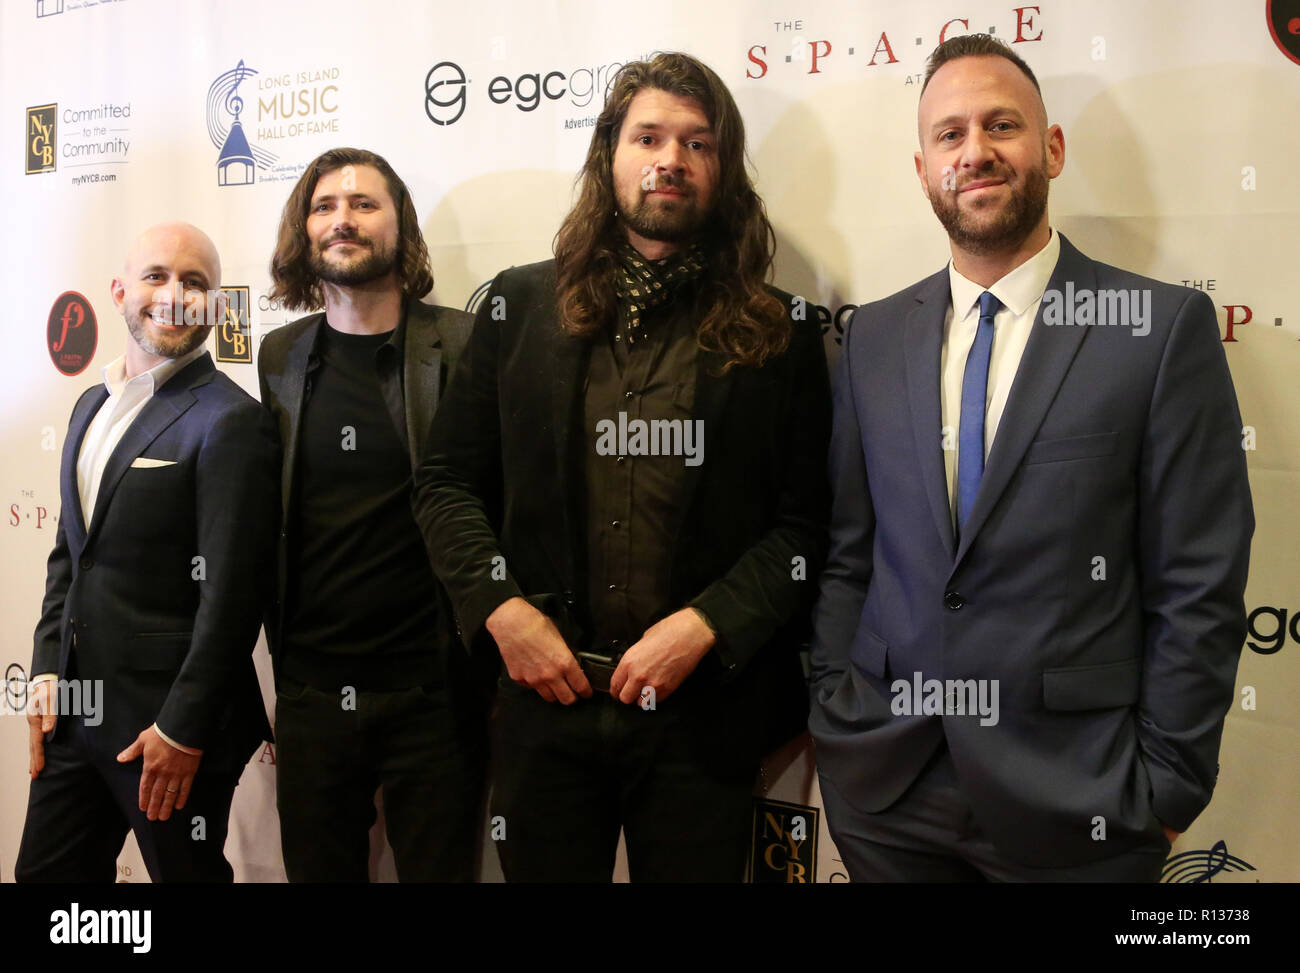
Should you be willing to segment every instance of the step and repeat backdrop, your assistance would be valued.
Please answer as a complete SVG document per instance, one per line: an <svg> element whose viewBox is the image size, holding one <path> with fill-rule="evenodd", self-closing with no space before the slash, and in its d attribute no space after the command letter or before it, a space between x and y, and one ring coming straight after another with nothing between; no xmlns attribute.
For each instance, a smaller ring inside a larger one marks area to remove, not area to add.
<svg viewBox="0 0 1300 973"><path fill-rule="evenodd" d="M1257 520L1247 601L1250 620L1213 803L1172 849L1167 881L1300 881L1293 821L1300 816L1300 380L1300 202L1294 170L1300 144L1300 3L1295 0L1096 0L823 0L621 3L518 0L478 3L327 0L7 0L0 8L0 141L6 222L0 281L7 302L0 320L0 501L0 655L5 713L21 710L48 557L59 518L58 465L72 403L124 349L125 327L108 293L130 240L147 225L182 218L208 231L220 249L231 311L209 342L220 368L256 396L256 355L264 334L293 318L269 298L269 259L283 202L308 161L327 148L348 144L380 152L410 185L434 262L436 303L473 309L498 270L548 257L609 80L623 63L664 50L685 50L713 66L731 88L747 122L749 160L778 236L775 283L817 304L832 365L850 312L943 267L947 241L915 179L916 109L926 55L945 35L986 30L1008 41L1039 75L1051 120L1064 128L1067 166L1050 193L1053 224L1093 258L1205 291L1214 301L1239 398ZM826 828L807 739L770 757L756 791L751 872L755 881L846 881ZM274 793L275 749L269 744L249 763L235 796L227 854L240 881L283 881ZM0 720L0 880L11 881L27 802L27 726L19 715ZM131 838L118 861L122 881L149 881ZM375 878L394 877L380 822L373 836ZM265 644L256 651L268 709L274 708ZM501 874L486 840L483 878Z"/></svg>

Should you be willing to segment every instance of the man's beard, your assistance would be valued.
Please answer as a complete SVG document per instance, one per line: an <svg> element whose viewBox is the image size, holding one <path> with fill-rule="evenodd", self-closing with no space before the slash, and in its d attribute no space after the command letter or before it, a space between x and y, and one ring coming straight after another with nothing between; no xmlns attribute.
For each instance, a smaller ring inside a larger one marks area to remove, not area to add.
<svg viewBox="0 0 1300 973"><path fill-rule="evenodd" d="M397 266L396 248L385 250L376 248L372 240L364 237L341 237L335 236L326 241L323 247L311 249L310 267L319 280L340 286L351 287L362 285L389 275ZM364 257L339 264L326 259L325 250L338 239L347 239L368 248L368 252Z"/></svg>
<svg viewBox="0 0 1300 973"><path fill-rule="evenodd" d="M172 329L154 323L152 318L138 310L124 315L131 336L140 348L152 356L171 359L181 358L203 344L212 329L212 325L185 325ZM152 323L156 325L152 331L148 325Z"/></svg>
<svg viewBox="0 0 1300 973"><path fill-rule="evenodd" d="M710 213L698 207L696 194L679 181L666 176L659 176L657 186L684 189L687 194L668 206L651 201L647 192L642 189L638 198L629 205L628 201L619 199L619 212L627 228L645 239L668 243L683 243L696 238Z"/></svg>
<svg viewBox="0 0 1300 973"><path fill-rule="evenodd" d="M1040 223L1047 206L1049 181L1044 157L1043 164L1025 171L1024 188L1017 188L1006 182L1011 192L1010 199L1000 211L988 210L963 211L960 206L960 195L930 188L928 193L933 210L950 237L963 250L978 257L1012 250L1024 241ZM981 174L974 179L1006 178L999 173Z"/></svg>

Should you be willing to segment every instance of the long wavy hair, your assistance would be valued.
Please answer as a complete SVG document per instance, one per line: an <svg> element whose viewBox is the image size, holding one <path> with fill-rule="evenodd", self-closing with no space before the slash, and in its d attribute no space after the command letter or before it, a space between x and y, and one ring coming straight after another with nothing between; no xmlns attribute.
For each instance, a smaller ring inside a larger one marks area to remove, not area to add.
<svg viewBox="0 0 1300 973"><path fill-rule="evenodd" d="M650 88L697 101L711 124L718 148L719 179L711 212L700 238L709 264L700 282L697 340L700 347L724 356L724 371L735 365L756 366L787 348L792 330L783 303L764 287L772 266L775 236L745 166L744 124L733 98L721 79L699 60L681 53L662 53L649 60L629 62L614 76L596 124L585 163L578 177L579 197L555 237L558 315L562 328L572 336L591 337L616 316L614 280L617 266L616 249L623 236L612 175L614 153L631 101L640 90Z"/></svg>
<svg viewBox="0 0 1300 973"><path fill-rule="evenodd" d="M306 228L306 220L313 193L320 178L347 165L370 165L382 174L398 214L398 256L397 274L404 295L418 299L430 292L434 284L428 251L419 226L418 217L406 186L383 157L367 150L343 147L326 151L310 163L292 191L283 209L276 246L271 262L272 289L269 296L290 310L311 310L324 306L324 299L319 280L311 267L309 258L311 245Z"/></svg>

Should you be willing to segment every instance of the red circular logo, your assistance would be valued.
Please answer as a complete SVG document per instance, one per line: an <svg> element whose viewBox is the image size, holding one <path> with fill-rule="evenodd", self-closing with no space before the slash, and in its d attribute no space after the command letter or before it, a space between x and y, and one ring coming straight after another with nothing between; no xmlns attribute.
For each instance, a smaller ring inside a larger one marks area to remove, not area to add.
<svg viewBox="0 0 1300 973"><path fill-rule="evenodd" d="M60 295L52 306L47 323L47 347L55 367L65 375L74 376L84 371L93 358L97 347L97 321L92 307L88 299L80 293L69 291Z"/></svg>
<svg viewBox="0 0 1300 973"><path fill-rule="evenodd" d="M1285 56L1300 65L1300 0L1268 0L1266 11L1270 33L1275 43Z"/></svg>

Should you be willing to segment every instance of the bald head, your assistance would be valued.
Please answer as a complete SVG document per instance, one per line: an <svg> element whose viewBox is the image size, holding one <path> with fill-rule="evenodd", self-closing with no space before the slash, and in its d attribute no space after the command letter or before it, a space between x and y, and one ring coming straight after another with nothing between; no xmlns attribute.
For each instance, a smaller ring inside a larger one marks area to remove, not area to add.
<svg viewBox="0 0 1300 973"><path fill-rule="evenodd" d="M150 227L136 238L128 252L122 274L112 282L113 303L123 315L133 342L127 348L127 376L136 374L168 358L179 358L202 345L213 324L220 320L225 310L225 295L220 291L221 267L216 247L208 236L189 223L171 222Z"/></svg>
<svg viewBox="0 0 1300 973"><path fill-rule="evenodd" d="M204 232L191 224L183 222L165 222L148 228L135 239L128 250L124 267L124 277L129 280L138 278L140 272L149 266L157 264L162 257L181 258L187 265L184 269L201 271L206 279L205 289L219 286L221 278L220 258L213 242Z"/></svg>

